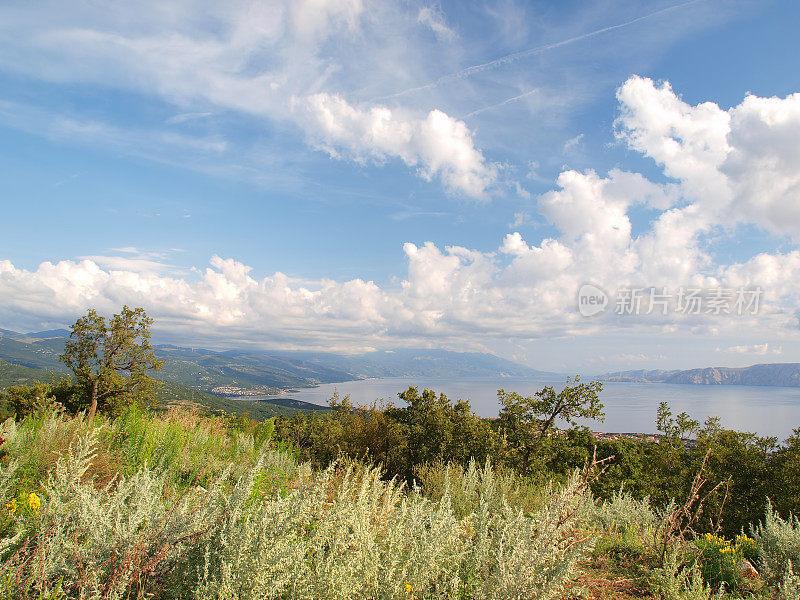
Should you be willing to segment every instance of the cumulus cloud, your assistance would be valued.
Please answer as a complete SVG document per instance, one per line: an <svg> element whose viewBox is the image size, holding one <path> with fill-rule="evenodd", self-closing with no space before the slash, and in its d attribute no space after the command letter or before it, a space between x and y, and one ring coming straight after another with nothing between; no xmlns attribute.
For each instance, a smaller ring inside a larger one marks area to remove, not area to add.
<svg viewBox="0 0 800 600"><path fill-rule="evenodd" d="M617 93L621 109L617 124L617 136L632 148L655 160L663 168L666 175L680 182L682 196L696 205L694 217L699 226L753 223L774 233L800 237L800 147L796 142L800 133L800 94L793 94L785 98L765 98L749 95L739 104L726 111L711 101L693 106L683 101L666 81L659 85L647 78L632 77L621 86Z"/></svg>
<svg viewBox="0 0 800 600"><path fill-rule="evenodd" d="M731 236L730 219L794 235L794 178L800 173L789 145L795 130L796 98L760 99L750 96L727 112L709 102L690 107L669 86L634 76L620 87L617 135L627 146L657 161L670 181L658 184L640 174L614 169L603 175L591 170L561 172L554 189L539 196L533 205L556 233L532 242L516 231L504 235L493 252L428 243L403 245L408 270L383 287L367 279L302 281L278 272L264 278L240 261L214 256L208 267L184 274L156 268L159 258L126 248L122 259L92 257L79 261L44 262L32 271L0 261L0 323L63 324L93 306L110 313L124 303L143 306L159 319L159 327L180 339L253 340L265 346L350 349L434 343L483 348L487 342L529 341L545 337L640 331L652 335L741 335L741 331L769 330L788 339L797 336L800 306L795 287L800 275L800 250L763 252L742 261L721 262L711 255L706 239L711 231ZM337 95L319 93L298 98L296 108L314 120L315 143L330 153L364 161L401 160L428 178L438 177L451 191L481 197L497 176L476 148L465 125L436 110L421 118L384 107L356 107ZM690 286L706 290L761 288L761 302L757 314L731 313L620 315L611 310L587 320L576 311L577 290L588 281L609 293L624 285L649 290ZM743 162L746 154L764 158L763 166L779 179L774 190ZM645 227L634 228L631 213L643 207L654 215ZM771 353L781 349L759 344L736 346L730 352Z"/></svg>
<svg viewBox="0 0 800 600"><path fill-rule="evenodd" d="M378 161L397 157L409 166L416 167L419 175L428 181L437 176L449 191L485 199L488 189L497 177L497 168L487 163L480 151L475 148L470 131L465 124L438 110L431 110L425 118L401 117L385 106L374 106L363 109L354 107L340 96L320 93L295 102L295 106L309 117L306 126L309 135L316 144L334 157L346 156L361 161L372 159Z"/></svg>
<svg viewBox="0 0 800 600"><path fill-rule="evenodd" d="M739 105L731 109L730 131L729 135L730 151L720 169L732 184L731 212L743 220L752 220L768 229L797 238L800 231L800 117L800 94L795 93L785 98L761 98L750 95Z"/></svg>
<svg viewBox="0 0 800 600"><path fill-rule="evenodd" d="M213 257L206 269L194 269L192 274L154 268L137 259L65 261L41 264L35 271L18 268L9 261L0 261L0 324L20 328L67 324L91 307L110 314L124 304L142 306L158 319L159 334L176 342L220 344L246 343L267 347L351 350L435 343L475 349L508 340L526 341L538 338L637 328L652 334L668 327L687 333L700 327L736 333L743 326L790 327L780 295L781 285L771 285L766 277L764 305L756 316L704 315L682 320L673 315L658 319L632 318L624 324L610 312L591 321L578 316L574 297L581 282L598 274L613 282L613 251L599 257L582 254L576 247L555 239L546 239L538 244L528 244L518 232L506 235L497 252L482 252L458 246L440 248L431 243L403 246L409 268L396 285L380 286L371 281L300 280L278 272L266 277L256 277L249 266L230 258ZM760 276L758 264L730 266L739 277L745 268ZM595 269L603 259L611 265L602 273ZM723 280L729 286L735 278Z"/></svg>

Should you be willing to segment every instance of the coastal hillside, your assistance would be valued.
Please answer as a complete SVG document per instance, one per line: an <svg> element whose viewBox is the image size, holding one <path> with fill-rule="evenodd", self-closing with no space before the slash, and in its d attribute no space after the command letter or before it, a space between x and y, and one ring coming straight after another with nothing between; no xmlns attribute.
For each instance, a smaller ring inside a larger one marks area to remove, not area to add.
<svg viewBox="0 0 800 600"><path fill-rule="evenodd" d="M640 370L624 371L606 374L601 377L603 381L712 385L780 386L791 387L800 387L800 363L775 363L771 364L759 364L741 368L719 367L712 367L687 370Z"/></svg>
<svg viewBox="0 0 800 600"><path fill-rule="evenodd" d="M205 412L247 415L256 420L260 421L280 415L291 416L301 411L316 411L325 412L330 409L326 406L319 406L305 402L284 398L259 399L258 401L221 396L207 393L169 381L163 381L157 393L157 399L161 408L178 407L198 410ZM36 382L48 383L54 378L67 374L61 369L57 370L37 369L14 364L0 359L0 393L11 386L32 385Z"/></svg>
<svg viewBox="0 0 800 600"><path fill-rule="evenodd" d="M401 349L346 355L328 353L233 350L220 351L163 344L155 348L156 356L165 363L158 375L160 379L201 391L222 395L254 395L273 394L285 389L379 377L536 377L555 376L488 354L429 349ZM19 366L65 372L65 368L59 359L69 332L65 330L25 333L0 329L0 359Z"/></svg>

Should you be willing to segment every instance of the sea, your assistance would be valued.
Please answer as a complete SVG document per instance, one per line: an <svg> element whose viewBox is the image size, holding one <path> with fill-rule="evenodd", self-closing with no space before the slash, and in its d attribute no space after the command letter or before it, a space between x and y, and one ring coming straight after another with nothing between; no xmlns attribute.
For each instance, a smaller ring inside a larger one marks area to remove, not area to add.
<svg viewBox="0 0 800 600"><path fill-rule="evenodd" d="M684 411L702 423L709 416L720 416L722 427L755 433L762 436L777 436L782 442L796 428L800 428L800 388L756 386L737 386L604 382L600 398L606 414L605 422L585 421L585 425L594 431L624 433L656 433L656 410L662 401L668 402L674 414ZM496 417L500 409L496 392L500 388L527 396L549 384L559 390L564 386L564 380L551 380L512 378L431 378L400 377L369 379L329 384L291 390L280 396L324 406L336 391L341 396L349 395L355 405L368 405L380 400L402 406L397 394L411 386L443 393L453 400L462 399L470 401L473 410L480 416Z"/></svg>

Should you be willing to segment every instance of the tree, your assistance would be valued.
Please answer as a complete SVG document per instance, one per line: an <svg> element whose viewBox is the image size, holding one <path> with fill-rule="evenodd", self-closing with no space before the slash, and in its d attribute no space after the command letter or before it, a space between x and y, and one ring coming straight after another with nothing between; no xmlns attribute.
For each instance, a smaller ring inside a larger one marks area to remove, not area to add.
<svg viewBox="0 0 800 600"><path fill-rule="evenodd" d="M499 417L499 424L511 449L518 454L519 468L523 475L529 474L532 459L536 450L548 435L555 422L559 419L565 421L574 429L577 425L576 418L604 420L603 406L597 394L602 391L602 384L596 381L589 383L580 383L580 378L576 376L574 381L568 378L565 388L557 393L552 386L547 386L540 390L533 396L523 397L515 392L507 392L502 389L498 390L498 398L502 407Z"/></svg>
<svg viewBox="0 0 800 600"><path fill-rule="evenodd" d="M88 420L93 420L98 406L107 407L128 404L134 401L154 401L155 390L162 384L148 376L148 370L158 371L163 365L163 361L157 360L150 344L150 327L153 322L142 308L131 309L125 305L121 312L113 316L108 322L93 309L75 323L61 359L74 373L77 386L82 390L85 401L89 404Z"/></svg>
<svg viewBox="0 0 800 600"><path fill-rule="evenodd" d="M657 411L657 429L664 434L665 439L671 442L675 441L678 442L683 446L683 439L689 435L698 432L700 425L699 421L692 419L688 413L682 412L673 418L671 410L667 402L661 401ZM709 425L718 426L718 419L709 422Z"/></svg>
<svg viewBox="0 0 800 600"><path fill-rule="evenodd" d="M466 465L471 457L481 464L490 453L493 440L491 429L472 410L468 401L460 400L453 402L444 394L437 394L434 390L424 389L421 394L417 387L410 387L397 395L405 403L406 407L390 407L385 411L388 418L398 424L402 439L404 460L400 472L409 482L413 480L414 467L432 461L454 462Z"/></svg>

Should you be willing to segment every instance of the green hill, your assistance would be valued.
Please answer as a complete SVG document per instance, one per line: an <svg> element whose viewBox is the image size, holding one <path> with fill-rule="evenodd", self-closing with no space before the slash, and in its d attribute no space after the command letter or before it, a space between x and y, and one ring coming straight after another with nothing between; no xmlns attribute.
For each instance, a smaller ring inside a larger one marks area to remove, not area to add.
<svg viewBox="0 0 800 600"><path fill-rule="evenodd" d="M274 394L287 387L301 387L356 379L351 374L343 370L308 361L303 358L280 357L239 351L219 352L170 346L158 346L156 350L157 357L164 360L164 367L159 373L159 379L206 392L222 391L218 388L227 388L231 394L242 392L265 394ZM65 367L58 358L63 352L67 332L59 330L26 334L0 329L0 360L25 367L66 373ZM38 338L38 334L55 336Z"/></svg>
<svg viewBox="0 0 800 600"><path fill-rule="evenodd" d="M531 377L555 376L556 374L539 371L488 354L456 352L438 349L401 349L377 351L356 355L339 355L325 352L232 350L222 351L162 345L155 347L156 355L165 362L158 378L198 390L228 395L245 394L273 394L285 389L379 377L493 377L498 376ZM69 332L61 329L24 334L0 329L0 359L27 367L63 371L65 366L58 360Z"/></svg>
<svg viewBox="0 0 800 600"><path fill-rule="evenodd" d="M0 390L1 390L13 385L30 384L37 380L46 382L50 380L50 372L14 364L12 364L4 360L0 359Z"/></svg>
<svg viewBox="0 0 800 600"><path fill-rule="evenodd" d="M328 411L328 407L287 399L249 400L224 397L207 393L172 382L165 381L163 386L158 391L158 401L161 406L173 405L198 408L204 410L247 415L259 421L279 415L290 416L300 411ZM49 382L53 377L63 375L63 370L55 371L34 368L13 364L0 359L0 391L14 385L30 385L36 381Z"/></svg>

